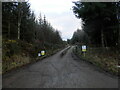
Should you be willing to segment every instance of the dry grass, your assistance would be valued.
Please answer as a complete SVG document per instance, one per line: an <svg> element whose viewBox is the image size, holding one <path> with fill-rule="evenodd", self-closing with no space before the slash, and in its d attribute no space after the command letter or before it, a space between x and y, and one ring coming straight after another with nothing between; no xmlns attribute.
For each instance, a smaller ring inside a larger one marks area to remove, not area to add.
<svg viewBox="0 0 120 90"><path fill-rule="evenodd" d="M99 67L105 70L106 71L107 71L113 74L118 75L118 66L117 68L118 64L119 58L120 57L118 53L115 51L108 49L110 50L107 49L106 51L104 48L104 50L100 48L88 48L86 53L84 57L82 53L81 54L81 49L79 48L77 48L76 52L75 52L78 57L79 55L79 57L84 59L85 60L86 60Z"/></svg>
<svg viewBox="0 0 120 90"><path fill-rule="evenodd" d="M28 57L23 56L19 55L13 55L11 58L7 57L6 56L6 60L3 60L2 65L2 67L3 73L7 71L17 67L22 66L30 62L30 58Z"/></svg>
<svg viewBox="0 0 120 90"><path fill-rule="evenodd" d="M10 57L6 56L3 58L2 63L2 73L4 73L8 71L16 68L30 63L36 62L43 59L44 58L48 57L56 53L62 49L63 48L58 48L60 49L52 50L47 51L45 55L43 56L38 57L34 58L32 58L23 54L24 55L14 55Z"/></svg>

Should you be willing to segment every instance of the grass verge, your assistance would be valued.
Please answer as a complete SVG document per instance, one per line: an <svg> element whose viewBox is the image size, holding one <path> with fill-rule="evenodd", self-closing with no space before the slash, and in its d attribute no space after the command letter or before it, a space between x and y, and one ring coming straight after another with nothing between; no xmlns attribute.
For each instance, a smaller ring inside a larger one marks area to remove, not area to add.
<svg viewBox="0 0 120 90"><path fill-rule="evenodd" d="M59 51L63 49L64 48L59 48L61 49L52 50L54 51L50 50L46 53L46 55L40 57L34 58L32 58L28 56L17 55L13 55L11 58L7 57L6 58L5 60L7 61L2 62L2 74L4 74L10 71L21 67L26 65L31 64L44 59L45 58L51 56Z"/></svg>
<svg viewBox="0 0 120 90"><path fill-rule="evenodd" d="M120 71L118 67L117 68L119 59L120 56L118 52L115 52L111 50L106 49L108 50L103 50L100 48L88 48L86 54L85 52L85 57L83 54L81 50L81 48L77 47L73 49L74 54L81 59L87 61L92 64L98 67L99 67L105 71L110 73L114 75L118 75L117 76L119 75L119 71Z"/></svg>

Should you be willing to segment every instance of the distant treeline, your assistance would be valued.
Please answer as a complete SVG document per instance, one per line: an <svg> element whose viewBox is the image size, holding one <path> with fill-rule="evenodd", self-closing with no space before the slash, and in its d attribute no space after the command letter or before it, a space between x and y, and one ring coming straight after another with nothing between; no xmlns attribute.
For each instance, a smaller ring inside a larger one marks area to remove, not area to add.
<svg viewBox="0 0 120 90"><path fill-rule="evenodd" d="M74 45L76 43L91 44L92 46L105 47L120 47L120 2L84 2L76 1L78 2L74 2L73 11L75 15L78 19L82 19L82 31L78 29L79 30L75 31L71 40L71 41Z"/></svg>

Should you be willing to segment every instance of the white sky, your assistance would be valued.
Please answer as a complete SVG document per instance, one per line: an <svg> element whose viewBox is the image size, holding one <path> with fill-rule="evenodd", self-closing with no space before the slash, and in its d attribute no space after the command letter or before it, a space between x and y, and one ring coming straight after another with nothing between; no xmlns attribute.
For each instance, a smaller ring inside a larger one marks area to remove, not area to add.
<svg viewBox="0 0 120 90"><path fill-rule="evenodd" d="M75 32L78 28L81 29L81 20L76 18L74 14L73 15L72 6L75 5L71 2L74 1L79 1L77 0L29 0L30 5L31 3L31 8L35 13L37 17L38 17L41 12L42 16L44 16L45 15L48 22L50 22L53 27L53 28L57 29L61 32L62 38L63 40L70 39L72 37L74 30Z"/></svg>

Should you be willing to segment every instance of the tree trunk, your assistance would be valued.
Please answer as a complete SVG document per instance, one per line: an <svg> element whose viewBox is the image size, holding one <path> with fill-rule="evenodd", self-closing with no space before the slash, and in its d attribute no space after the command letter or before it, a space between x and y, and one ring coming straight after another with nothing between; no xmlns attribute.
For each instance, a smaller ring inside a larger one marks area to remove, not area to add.
<svg viewBox="0 0 120 90"><path fill-rule="evenodd" d="M103 37L104 35L104 47L108 48L106 47L108 47L106 36L104 33Z"/></svg>
<svg viewBox="0 0 120 90"><path fill-rule="evenodd" d="M120 7L120 2L118 2L117 4L116 2L117 10L116 14L118 21L118 30L119 28L118 33L118 45L117 43L119 51L120 51L120 15L119 17L120 14L119 9L120 9L119 5Z"/></svg>
<svg viewBox="0 0 120 90"><path fill-rule="evenodd" d="M104 43L104 39L103 28L101 30L101 41L102 47L105 47Z"/></svg>
<svg viewBox="0 0 120 90"><path fill-rule="evenodd" d="M20 22L18 22L18 41L20 38Z"/></svg>
<svg viewBox="0 0 120 90"><path fill-rule="evenodd" d="M10 20L8 23L8 37L10 40Z"/></svg>
<svg viewBox="0 0 120 90"><path fill-rule="evenodd" d="M19 2L18 5L18 41L20 38L20 31L21 19L22 14L21 13L21 7Z"/></svg>
<svg viewBox="0 0 120 90"><path fill-rule="evenodd" d="M118 38L118 42L119 52L120 50L120 21L119 24L119 31Z"/></svg>

